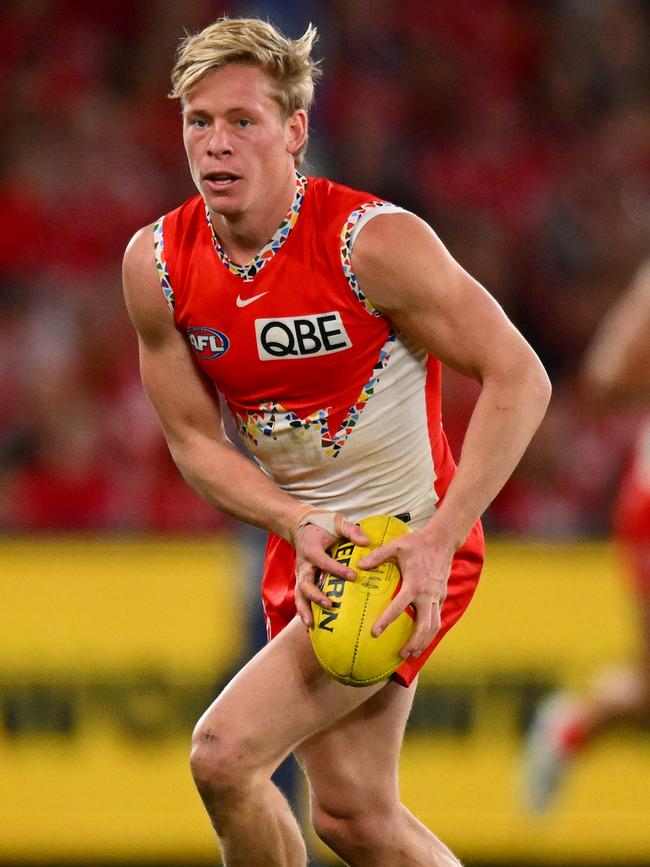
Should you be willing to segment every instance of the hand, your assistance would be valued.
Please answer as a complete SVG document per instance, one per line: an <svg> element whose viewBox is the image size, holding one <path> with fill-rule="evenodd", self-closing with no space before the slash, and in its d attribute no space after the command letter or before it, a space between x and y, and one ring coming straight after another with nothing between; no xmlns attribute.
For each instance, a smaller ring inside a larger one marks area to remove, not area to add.
<svg viewBox="0 0 650 867"><path fill-rule="evenodd" d="M403 577L400 590L373 625L372 634L376 637L410 605L415 609L416 619L413 631L408 641L400 650L400 655L405 659L412 656L417 658L433 639L441 626L441 610L447 591L447 584L454 552L453 547L448 545L441 546L432 536L420 530L391 541L369 553L360 560L358 566L363 569L371 569L390 559L396 562Z"/></svg>
<svg viewBox="0 0 650 867"><path fill-rule="evenodd" d="M340 537L346 538L358 545L369 545L369 540L358 525L342 517L339 521L340 536L333 535L320 527L310 523L302 525L295 534L296 568L295 602L297 611L306 627L311 628L314 624L310 602L315 602L324 608L331 608L332 602L316 585L322 570L344 579L353 581L357 578L355 571L330 557L326 552Z"/></svg>

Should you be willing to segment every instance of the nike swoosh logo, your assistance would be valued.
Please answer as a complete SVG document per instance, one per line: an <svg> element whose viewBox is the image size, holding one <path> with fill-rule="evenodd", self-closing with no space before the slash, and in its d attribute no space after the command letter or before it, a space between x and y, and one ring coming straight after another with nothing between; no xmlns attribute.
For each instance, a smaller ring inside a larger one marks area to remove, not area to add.
<svg viewBox="0 0 650 867"><path fill-rule="evenodd" d="M266 291L247 299L243 299L238 295L236 299L236 303L237 307L242 308L250 304L264 296L269 293Z"/></svg>

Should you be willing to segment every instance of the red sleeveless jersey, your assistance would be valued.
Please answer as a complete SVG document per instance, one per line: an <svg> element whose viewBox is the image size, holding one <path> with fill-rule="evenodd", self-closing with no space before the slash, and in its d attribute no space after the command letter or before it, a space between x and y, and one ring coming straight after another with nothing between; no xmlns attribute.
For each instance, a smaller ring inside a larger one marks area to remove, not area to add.
<svg viewBox="0 0 650 867"><path fill-rule="evenodd" d="M342 219L369 198L322 180L310 180L295 224L273 249L265 251L248 274L235 267L230 270L224 256L220 257L201 196L195 197L164 219L165 253L175 297L174 314L178 327L188 336L197 361L234 408L252 412L271 399L303 416L323 406L324 381L328 383L327 404L346 408L354 403L390 333L386 319L371 316L350 289L340 261ZM337 427L341 417L328 420L331 427Z"/></svg>
<svg viewBox="0 0 650 867"><path fill-rule="evenodd" d="M297 173L293 205L272 239L246 267L233 264L221 249L202 198L196 195L154 226L156 259L163 291L196 362L212 381L229 405L244 445L280 488L301 501L342 512L354 520L371 513L410 514L414 528L426 523L455 471L440 421L440 363L392 327L364 296L350 265L353 242L364 224L375 216L402 210L393 205L322 178L304 178ZM291 546L271 536L265 581L265 603L273 633L293 615L293 571L286 568ZM468 602L480 572L481 550L480 528L475 529L471 547L470 581L463 590ZM268 578L281 564L284 578Z"/></svg>

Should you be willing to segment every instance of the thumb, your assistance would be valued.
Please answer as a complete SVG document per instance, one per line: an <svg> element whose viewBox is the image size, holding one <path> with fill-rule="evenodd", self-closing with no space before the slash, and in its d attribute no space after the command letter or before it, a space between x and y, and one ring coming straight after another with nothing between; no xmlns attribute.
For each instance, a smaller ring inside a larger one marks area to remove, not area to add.
<svg viewBox="0 0 650 867"><path fill-rule="evenodd" d="M345 519L341 528L343 536L356 544L364 547L370 545L370 540L359 525L347 519Z"/></svg>

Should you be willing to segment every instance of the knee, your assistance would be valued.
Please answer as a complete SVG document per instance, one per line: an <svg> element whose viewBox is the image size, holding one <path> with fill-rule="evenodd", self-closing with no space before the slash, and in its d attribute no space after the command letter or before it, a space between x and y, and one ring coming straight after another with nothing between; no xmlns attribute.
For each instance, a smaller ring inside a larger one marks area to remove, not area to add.
<svg viewBox="0 0 650 867"><path fill-rule="evenodd" d="M249 753L245 744L238 739L230 726L220 726L201 720L193 731L190 759L191 772L197 788L202 795L209 795L221 794L242 788L251 777L254 770L248 761Z"/></svg>

